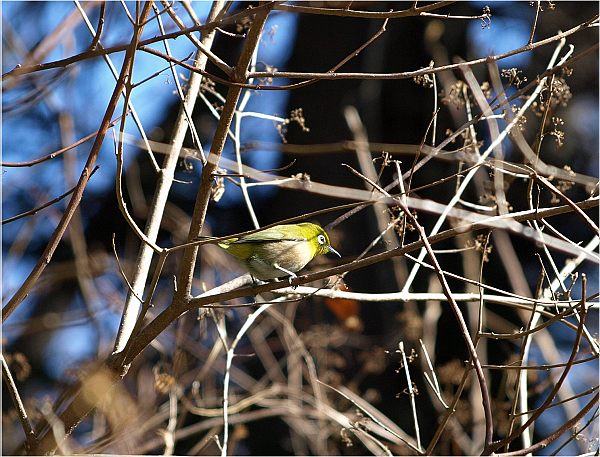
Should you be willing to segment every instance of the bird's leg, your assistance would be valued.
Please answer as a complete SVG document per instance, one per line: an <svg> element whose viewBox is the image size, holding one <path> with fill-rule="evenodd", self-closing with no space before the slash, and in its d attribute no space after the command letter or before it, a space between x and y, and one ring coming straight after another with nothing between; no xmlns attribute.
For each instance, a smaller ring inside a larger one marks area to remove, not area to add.
<svg viewBox="0 0 600 457"><path fill-rule="evenodd" d="M297 278L297 275L293 272L282 267L275 263L274 265L273 263L273 267L285 273L289 276L288 280L290 285L292 285L292 283L293 279Z"/></svg>

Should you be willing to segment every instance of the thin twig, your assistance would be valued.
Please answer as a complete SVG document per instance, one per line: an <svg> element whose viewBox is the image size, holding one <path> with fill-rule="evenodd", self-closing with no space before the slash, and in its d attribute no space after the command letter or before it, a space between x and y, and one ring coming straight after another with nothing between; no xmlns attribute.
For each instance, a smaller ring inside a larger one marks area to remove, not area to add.
<svg viewBox="0 0 600 457"><path fill-rule="evenodd" d="M90 45L90 50L95 50L99 42L103 29L105 21L106 1L101 1L98 23L95 34L92 41Z"/></svg>
<svg viewBox="0 0 600 457"><path fill-rule="evenodd" d="M132 230L141 241L155 252L159 253L164 250L158 245L140 229L128 210L123 193L122 179L123 167L123 142L117 142L115 137L114 141L115 145L115 155L117 164L115 178L115 192L118 206L124 218Z"/></svg>
<svg viewBox="0 0 600 457"><path fill-rule="evenodd" d="M131 112L135 124L142 138L150 159L155 170L158 171L158 165L151 148L146 134L136 110L129 99L127 104L128 110L124 113ZM75 5L81 14L89 32L91 33L94 38L99 37L99 32L95 32L93 26L83 8L80 4L78 0L74 0ZM118 73L109 55L104 53L103 57L115 81L118 79ZM100 49L104 49L101 43L99 41L96 47ZM103 1L102 6L104 7L105 3ZM125 95L124 90L123 93Z"/></svg>
<svg viewBox="0 0 600 457"><path fill-rule="evenodd" d="M536 9L534 19L532 25L529 39L528 43L531 45L533 43L537 24L539 13L541 9L541 0L537 0L536 2L535 9Z"/></svg>
<svg viewBox="0 0 600 457"><path fill-rule="evenodd" d="M557 188L548 180L542 176L536 175L532 178L544 185L567 204L572 207L575 212L581 217L594 232L596 236L600 236L600 230L587 214L577 207L575 206L573 201Z"/></svg>
<svg viewBox="0 0 600 457"><path fill-rule="evenodd" d="M229 406L229 392L231 367L235 354L235 350L241 339L257 318L272 305L270 304L265 304L249 315L229 347L227 351L226 366L223 384L224 384L223 399L223 424L224 432L221 456L223 457L227 456L229 435L229 414L228 410Z"/></svg>
<svg viewBox="0 0 600 457"><path fill-rule="evenodd" d="M410 376L410 371L408 367L408 363L406 355L404 348L404 343L401 341L399 344L399 351L401 355L402 361L402 366L403 366L408 385L408 392L410 397L411 403L411 408L413 415L413 422L415 429L416 439L416 443L419 453L423 453L422 448L420 434L420 429L418 421L415 399L415 395L413 383Z"/></svg>
<svg viewBox="0 0 600 457"><path fill-rule="evenodd" d="M430 386L445 409L449 408L442 396L441 391L436 374L431 361L428 351L426 347L421 339L419 339L420 344L424 355L431 374L432 382L426 372L425 375L426 379L430 385Z"/></svg>
<svg viewBox="0 0 600 457"><path fill-rule="evenodd" d="M1 162L0 166L7 167L29 167L40 163L49 160L53 159L70 150L75 148L80 145L93 138L98 134L98 130L88 135L65 147L55 151L47 155L40 158L29 161L21 162ZM112 127L121 120L121 116L118 117L109 123L108 129Z"/></svg>
<svg viewBox="0 0 600 457"><path fill-rule="evenodd" d="M255 228L261 228L249 195L246 180L243 174L243 167L241 153L241 127L244 111L253 93L252 91L246 90L241 98L234 119L234 136L233 141L238 173L240 175L239 182L239 186L250 217ZM254 50L250 63L250 68L254 70L258 56L258 45Z"/></svg>
<svg viewBox="0 0 600 457"><path fill-rule="evenodd" d="M185 101L185 96L179 80L179 77L175 68L174 64L170 62L169 66L177 92L181 102L181 108L185 115L188 125L189 130L192 136L193 143L198 151L203 164L206 162L206 159L203 148L190 112L189 113ZM160 32L164 34L165 32L162 20L158 14L158 7L154 4L154 9L157 14L156 17L159 27ZM170 47L166 39L163 43L167 55L171 55ZM201 42L196 39L206 52L207 49ZM196 88L191 86L189 90L193 90ZM166 11L171 11L170 6ZM193 35L189 35L194 38Z"/></svg>
<svg viewBox="0 0 600 457"><path fill-rule="evenodd" d="M419 16L427 12L433 11L454 3L454 1L441 1L420 7L413 7L405 10L393 11L361 11L344 8L343 9L326 7L318 7L299 5L291 5L286 3L276 6L274 9L288 12L310 14L315 14L325 16L356 17L375 19L394 19L415 16Z"/></svg>
<svg viewBox="0 0 600 457"><path fill-rule="evenodd" d="M75 185L74 187L57 197L37 207L6 219L2 220L2 225L13 222L19 219L37 214L40 211L60 201L66 197L74 192L78 188ZM95 166L90 175L90 179L99 168L99 166Z"/></svg>
<svg viewBox="0 0 600 457"><path fill-rule="evenodd" d="M541 440L537 443L529 447L515 451L495 454L496 456L503 457L527 455L543 449L556 440L580 421L592 408L596 403L597 405L600 396L597 393L580 411L576 416L565 422L545 438Z"/></svg>
<svg viewBox="0 0 600 457"><path fill-rule="evenodd" d="M416 444L411 443L407 438L402 436L398 433L387 426L377 417L368 409L361 406L356 400L352 398L346 393L326 383L319 380L319 383L334 391L345 398L350 401L358 408L366 414L378 425L389 432L411 449L416 452L421 453L420 447L419 449Z"/></svg>
<svg viewBox="0 0 600 457"><path fill-rule="evenodd" d="M546 407L550 405L564 382L572 366L576 363L575 359L579 350L579 346L583 332L583 328L588 308L586 304L587 282L586 276L582 274L582 289L581 316L577 332L572 346L572 350L568 361L564 366L565 368L549 393L538 409L533 412L521 426L507 437L492 445L490 451L494 451L517 438L542 414ZM592 356L590 360L597 358L597 356ZM531 368L529 367L517 367L520 368ZM597 401L598 395L595 396Z"/></svg>
<svg viewBox="0 0 600 457"><path fill-rule="evenodd" d="M207 56L210 61L227 75L231 75L233 69L217 55L212 52L210 46L206 46L206 44L199 40L191 33L186 33L187 38L204 54ZM173 21L181 30L185 30L185 25L183 22L174 11L172 6L165 0L161 0L161 3ZM165 35L165 31L161 28L161 34ZM191 8L186 11L193 12ZM183 5L186 5L185 1ZM164 42L167 43L166 39Z"/></svg>
<svg viewBox="0 0 600 457"><path fill-rule="evenodd" d="M16 410L26 438L26 448L29 453L36 453L37 445L37 440L36 435L31 424L20 395L17 388L4 356L4 354L0 354L0 358L2 362L2 373L8 390Z"/></svg>

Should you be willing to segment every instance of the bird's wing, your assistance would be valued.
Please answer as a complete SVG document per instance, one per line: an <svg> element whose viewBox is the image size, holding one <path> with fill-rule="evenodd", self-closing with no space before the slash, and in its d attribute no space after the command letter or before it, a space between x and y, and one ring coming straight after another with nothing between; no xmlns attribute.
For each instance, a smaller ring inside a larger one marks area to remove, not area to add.
<svg viewBox="0 0 600 457"><path fill-rule="evenodd" d="M307 241L307 238L300 237L291 237L278 227L273 227L249 235L247 235L232 242L232 244L251 243L270 242L281 241Z"/></svg>

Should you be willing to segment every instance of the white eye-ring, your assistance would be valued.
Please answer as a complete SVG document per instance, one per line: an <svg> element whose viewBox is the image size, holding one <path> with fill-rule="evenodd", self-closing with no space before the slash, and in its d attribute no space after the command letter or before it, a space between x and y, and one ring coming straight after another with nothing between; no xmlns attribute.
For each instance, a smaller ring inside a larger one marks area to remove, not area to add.
<svg viewBox="0 0 600 457"><path fill-rule="evenodd" d="M326 242L325 236L321 234L317 236L317 240L320 245L324 245Z"/></svg>

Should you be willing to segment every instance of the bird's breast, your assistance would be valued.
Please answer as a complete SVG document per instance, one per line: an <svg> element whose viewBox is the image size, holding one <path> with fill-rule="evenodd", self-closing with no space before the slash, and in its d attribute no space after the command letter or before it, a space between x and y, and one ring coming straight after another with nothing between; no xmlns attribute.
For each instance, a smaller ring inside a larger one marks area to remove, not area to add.
<svg viewBox="0 0 600 457"><path fill-rule="evenodd" d="M248 264L254 275L260 279L272 279L278 277L285 276L284 272L275 268L276 264L284 269L295 273L302 269L313 258L313 254L309 241L279 241L266 244L257 247L253 255L248 260Z"/></svg>

